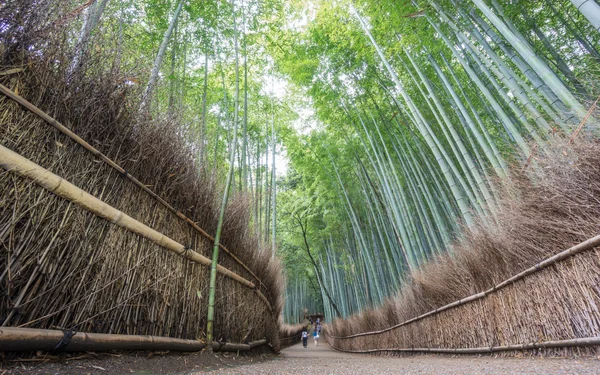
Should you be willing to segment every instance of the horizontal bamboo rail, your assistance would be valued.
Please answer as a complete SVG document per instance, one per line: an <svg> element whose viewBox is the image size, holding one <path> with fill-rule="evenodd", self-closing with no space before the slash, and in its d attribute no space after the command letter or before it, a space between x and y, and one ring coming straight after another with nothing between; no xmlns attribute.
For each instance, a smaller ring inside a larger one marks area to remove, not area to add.
<svg viewBox="0 0 600 375"><path fill-rule="evenodd" d="M423 319L449 309L471 302L481 299L517 281L570 257L584 251L592 249L600 245L600 234L546 259L500 283L489 289L443 306L398 324L381 330L366 332L345 336L328 336L334 339L348 339L365 336L381 334Z"/></svg>
<svg viewBox="0 0 600 375"><path fill-rule="evenodd" d="M347 350L338 348L328 343L332 348L339 351L348 353L369 354L384 352L411 353L420 352L447 354L486 354L505 351L557 348L575 347L596 346L600 345L600 337L588 337L582 338L565 340L549 341L533 343L491 347L461 348L390 348L359 350Z"/></svg>
<svg viewBox="0 0 600 375"><path fill-rule="evenodd" d="M49 191L78 205L94 214L147 239L166 249L204 266L211 267L211 260L153 229L102 201L69 182L5 147L0 144L0 167L28 178ZM217 265L217 272L253 290L272 312L272 307L267 299L253 283L222 266Z"/></svg>
<svg viewBox="0 0 600 375"><path fill-rule="evenodd" d="M179 339L167 337L132 335L88 333L75 333L65 345L59 350L66 351L99 351L122 350L163 350L186 351L199 351L207 347L204 343L194 340ZM65 332L58 330L51 330L24 328L2 327L0 331L0 351L24 351L28 352L41 351L51 351L58 350L59 345L65 337Z"/></svg>
<svg viewBox="0 0 600 375"><path fill-rule="evenodd" d="M18 95L8 88L0 84L0 91L8 97L24 107L64 134L123 175L148 194L181 219L185 221L190 225L204 237L213 242L215 238L201 228L193 221L177 210L120 166L101 152L74 133L68 128L22 97ZM219 243L219 248L222 250L247 271L265 290L268 295L270 293L259 278L238 258L223 245Z"/></svg>
<svg viewBox="0 0 600 375"><path fill-rule="evenodd" d="M87 333L75 333L67 339L69 332L54 330L23 328L2 327L0 331L0 351L9 351L13 352L24 351L28 352L41 351L100 351L123 350L161 350L184 351L200 351L207 347L205 343L195 340L181 339L157 336ZM247 351L266 344L268 340L262 339L245 344L213 342L213 351L228 352Z"/></svg>

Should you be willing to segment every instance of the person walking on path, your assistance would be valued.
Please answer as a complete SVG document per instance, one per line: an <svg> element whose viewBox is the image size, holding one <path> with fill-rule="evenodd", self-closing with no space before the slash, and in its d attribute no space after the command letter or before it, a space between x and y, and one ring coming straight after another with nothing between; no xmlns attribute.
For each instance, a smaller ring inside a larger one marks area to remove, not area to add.
<svg viewBox="0 0 600 375"><path fill-rule="evenodd" d="M308 334L308 333L305 327L302 332L302 339L303 347L306 348L307 348Z"/></svg>
<svg viewBox="0 0 600 375"><path fill-rule="evenodd" d="M315 347L318 346L318 342L319 334L317 330L318 329L314 329L313 334L314 339Z"/></svg>

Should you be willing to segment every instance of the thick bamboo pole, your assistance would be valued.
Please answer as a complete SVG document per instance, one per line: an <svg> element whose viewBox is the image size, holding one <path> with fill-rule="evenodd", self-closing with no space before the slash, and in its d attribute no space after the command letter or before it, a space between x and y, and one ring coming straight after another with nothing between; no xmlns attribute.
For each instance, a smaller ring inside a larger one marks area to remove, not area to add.
<svg viewBox="0 0 600 375"><path fill-rule="evenodd" d="M582 347L589 346L596 346L600 345L600 337L588 337L584 338L551 341L523 344L519 344L503 346L491 347L461 348L390 348L359 350L347 350L335 347L328 342L331 347L336 350L348 353L359 353L364 354L384 352L396 352L401 353L422 352L446 354L485 354L497 352L519 350L526 350L550 348Z"/></svg>
<svg viewBox="0 0 600 375"><path fill-rule="evenodd" d="M76 333L69 339L65 341L65 332L58 330L54 330L23 328L4 327L0 329L0 347L4 351L24 351L28 352L37 351L54 351L58 350L70 352L77 351L100 351L123 350L162 350L185 351L200 351L205 348L206 344L196 340L182 339L158 336L87 333L80 332ZM247 343L222 343L214 342L212 347L217 347L219 352L227 352L248 351L268 343L266 339L262 339Z"/></svg>
<svg viewBox="0 0 600 375"><path fill-rule="evenodd" d="M449 309L471 302L481 299L495 292L545 268L584 251L590 250L600 245L600 234L557 254L548 258L541 262L519 273L487 290L456 301L395 325L381 330L360 333L341 337L337 336L329 336L332 338L341 340L373 335L381 334L423 319Z"/></svg>
<svg viewBox="0 0 600 375"><path fill-rule="evenodd" d="M181 219L185 221L189 224L204 237L213 243L215 238L206 232L193 221L177 210L120 166L112 160L74 133L68 128L25 99L18 95L8 88L0 84L0 92L12 99L70 138L104 162L116 170L148 194ZM223 245L219 244L220 249L222 250L241 266L264 288L268 296L269 292L259 278L245 264Z"/></svg>
<svg viewBox="0 0 600 375"><path fill-rule="evenodd" d="M99 351L122 350L163 350L186 351L199 351L205 348L205 344L196 340L192 340L153 336L88 333L75 333L64 347L58 348L66 334L59 330L51 330L24 328L2 327L0 331L0 347L4 351L53 351L59 349L63 351Z"/></svg>
<svg viewBox="0 0 600 375"><path fill-rule="evenodd" d="M70 201L95 214L117 225L148 239L161 246L196 263L209 267L211 266L211 260L138 221L93 196L67 181L1 145L0 146L0 167L31 179L36 183L55 194ZM261 300L272 310L271 305L254 284L226 268L219 265L217 271L227 277L255 291Z"/></svg>
<svg viewBox="0 0 600 375"><path fill-rule="evenodd" d="M600 32L600 5L596 2L592 0L570 0L573 5L584 15L595 30Z"/></svg>

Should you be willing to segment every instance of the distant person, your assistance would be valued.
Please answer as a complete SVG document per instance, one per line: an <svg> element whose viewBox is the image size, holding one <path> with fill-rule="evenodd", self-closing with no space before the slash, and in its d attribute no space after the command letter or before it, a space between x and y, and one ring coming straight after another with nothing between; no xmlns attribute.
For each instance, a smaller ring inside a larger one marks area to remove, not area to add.
<svg viewBox="0 0 600 375"><path fill-rule="evenodd" d="M316 328L313 332L314 341L315 347L318 346L319 333L318 332Z"/></svg>
<svg viewBox="0 0 600 375"><path fill-rule="evenodd" d="M322 326L321 324L318 324L317 328L317 332L320 337Z"/></svg>
<svg viewBox="0 0 600 375"><path fill-rule="evenodd" d="M306 348L307 348L308 334L308 333L305 327L302 332L302 339L303 347Z"/></svg>
<svg viewBox="0 0 600 375"><path fill-rule="evenodd" d="M317 318L316 323L317 321L317 325L320 325L320 318Z"/></svg>

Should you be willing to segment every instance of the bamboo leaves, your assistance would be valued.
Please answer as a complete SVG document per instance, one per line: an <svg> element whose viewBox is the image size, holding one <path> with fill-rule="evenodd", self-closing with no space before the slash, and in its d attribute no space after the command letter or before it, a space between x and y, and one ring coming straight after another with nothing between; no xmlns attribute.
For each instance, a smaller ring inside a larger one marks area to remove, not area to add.
<svg viewBox="0 0 600 375"><path fill-rule="evenodd" d="M508 181L508 162L522 163L532 156L532 149L543 148L555 134L568 134L574 122L585 114L572 77L582 84L575 65L583 52L596 53L588 39L599 40L597 34L584 37L571 24L565 26L571 34L561 38L580 42L583 47L562 53L546 35L563 34L562 27L557 21L545 21L544 16L564 12L546 1L543 10L528 5L521 17L503 12L504 1L472 1L477 7L451 0L428 0L428 6L400 4L391 0L361 1L322 4L316 12L319 16L299 36L305 38L293 48L296 61L286 60L286 71L297 84L307 88L325 130L304 138L312 153L320 155L307 163L291 158L307 186L320 185L319 189L305 189L304 194L320 194L324 191L335 191L334 204L313 202L319 207L330 209L344 219L341 232L325 224L314 236L314 244L322 236L321 246L312 246L323 264L317 271L324 286L343 295L335 300L344 315L358 306L377 304L393 285L401 284L409 271L415 270L432 256L441 252L456 238L461 225L471 226L475 215L494 222L497 197L508 184L495 185L490 181ZM351 274L346 263L340 264L340 253L353 265L354 289L344 288L338 280ZM541 40L534 46L529 41L532 34ZM333 310L324 298L325 311ZM313 219L317 223L324 219L317 214ZM588 83L582 92L592 91Z"/></svg>

